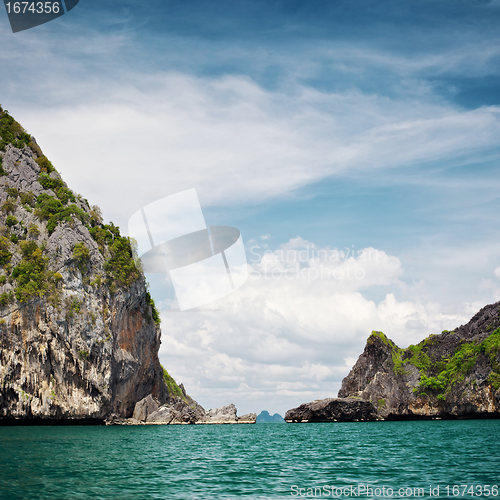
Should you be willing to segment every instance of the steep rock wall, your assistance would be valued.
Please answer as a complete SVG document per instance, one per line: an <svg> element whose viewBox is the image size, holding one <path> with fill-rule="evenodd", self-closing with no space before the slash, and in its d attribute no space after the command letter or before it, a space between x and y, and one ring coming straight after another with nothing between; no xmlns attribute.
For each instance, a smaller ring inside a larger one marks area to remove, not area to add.
<svg viewBox="0 0 500 500"><path fill-rule="evenodd" d="M432 335L417 345L402 350L381 332L373 332L368 339L365 349L348 375L343 381L338 396L342 398L355 397L372 402L382 418L477 417L500 417L500 302L482 308L467 324L450 331L445 331L438 335Z"/></svg>
<svg viewBox="0 0 500 500"><path fill-rule="evenodd" d="M43 154L33 138L0 107L0 419L100 419L131 416L136 403L151 393L160 403L169 399L158 357L161 331L155 319L156 311L147 291L142 273L134 264L128 241L119 234L118 227L102 224L99 209L71 191Z"/></svg>

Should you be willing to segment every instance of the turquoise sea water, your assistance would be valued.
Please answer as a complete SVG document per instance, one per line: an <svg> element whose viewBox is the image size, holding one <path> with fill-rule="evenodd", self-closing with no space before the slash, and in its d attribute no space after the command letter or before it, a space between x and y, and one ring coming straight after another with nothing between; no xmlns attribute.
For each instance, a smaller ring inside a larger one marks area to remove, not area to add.
<svg viewBox="0 0 500 500"><path fill-rule="evenodd" d="M201 499L354 498L500 498L500 492L491 486L500 484L500 420L369 422L363 423L164 426L111 426L0 427L0 499L95 499L115 500L135 499Z"/></svg>

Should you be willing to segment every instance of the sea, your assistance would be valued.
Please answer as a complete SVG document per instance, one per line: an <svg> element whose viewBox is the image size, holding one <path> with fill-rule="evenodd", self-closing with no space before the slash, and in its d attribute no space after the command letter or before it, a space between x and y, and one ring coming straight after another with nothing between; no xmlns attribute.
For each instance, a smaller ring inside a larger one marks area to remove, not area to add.
<svg viewBox="0 0 500 500"><path fill-rule="evenodd" d="M500 420L432 420L418 421L287 424L140 426L20 426L0 427L0 498L11 500L76 500L91 499L118 500L167 499L172 500L320 498L483 498L500 499Z"/></svg>

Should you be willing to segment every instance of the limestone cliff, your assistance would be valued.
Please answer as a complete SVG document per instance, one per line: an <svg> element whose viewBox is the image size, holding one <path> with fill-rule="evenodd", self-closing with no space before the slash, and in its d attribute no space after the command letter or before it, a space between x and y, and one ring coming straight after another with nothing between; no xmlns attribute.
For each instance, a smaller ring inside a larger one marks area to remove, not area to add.
<svg viewBox="0 0 500 500"><path fill-rule="evenodd" d="M343 381L338 396L342 398L358 398L372 402L381 418L409 418L500 417L500 302L482 308L468 323L453 330L430 336L418 344L404 349L399 348L381 332L372 332L362 354L348 375Z"/></svg>
<svg viewBox="0 0 500 500"><path fill-rule="evenodd" d="M330 398L303 404L286 412L285 418L286 422L319 422L435 418L500 418L500 302L482 308L467 324L453 330L430 336L418 344L402 350L381 332L374 331L368 339L365 349L343 382L337 398Z"/></svg>
<svg viewBox="0 0 500 500"><path fill-rule="evenodd" d="M104 419L113 416L130 418L137 402L150 394L162 404L170 398L157 355L160 343L159 318L145 284L143 274L134 263L129 242L112 223L103 224L99 209L69 189L35 141L9 114L0 108L0 419Z"/></svg>

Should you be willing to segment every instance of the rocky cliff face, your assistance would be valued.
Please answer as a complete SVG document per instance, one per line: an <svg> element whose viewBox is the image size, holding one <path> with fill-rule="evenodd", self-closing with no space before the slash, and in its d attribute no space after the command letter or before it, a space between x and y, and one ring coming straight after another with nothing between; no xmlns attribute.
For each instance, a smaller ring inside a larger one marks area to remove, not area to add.
<svg viewBox="0 0 500 500"><path fill-rule="evenodd" d="M137 402L150 394L162 404L170 398L157 355L160 343L159 318L146 288L143 275L134 263L129 241L121 236L117 227L103 224L99 209L71 191L31 136L0 107L0 419L18 418L103 419L111 416L130 417Z"/></svg>
<svg viewBox="0 0 500 500"><path fill-rule="evenodd" d="M438 335L431 335L416 346L411 345L406 349L400 349L381 332L372 332L364 351L342 384L339 397L359 398L373 403L380 417L389 419L393 418L466 417L500 417L500 302L482 308L467 324L452 331L445 331Z"/></svg>
<svg viewBox="0 0 500 500"><path fill-rule="evenodd" d="M434 418L500 418L500 302L482 308L468 323L453 330L430 336L418 344L402 350L382 333L374 331L368 339L365 349L348 375L343 381L338 397L310 402L288 411L285 416L286 422L364 421L368 420Z"/></svg>

